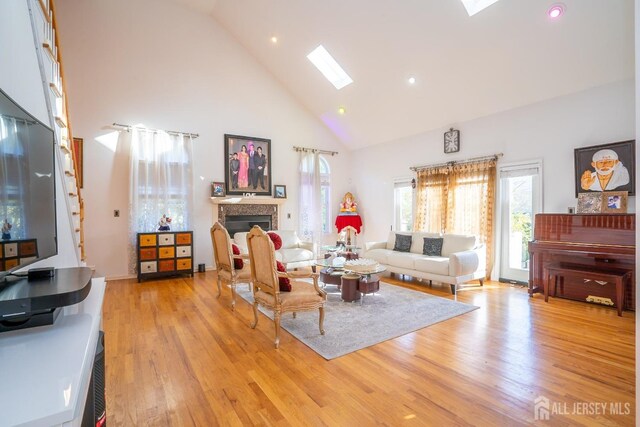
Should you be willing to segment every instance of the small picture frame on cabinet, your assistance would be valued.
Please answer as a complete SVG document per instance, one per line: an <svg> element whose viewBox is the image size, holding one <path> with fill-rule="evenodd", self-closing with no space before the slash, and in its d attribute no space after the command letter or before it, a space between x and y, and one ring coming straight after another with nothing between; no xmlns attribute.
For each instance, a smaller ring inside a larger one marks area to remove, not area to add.
<svg viewBox="0 0 640 427"><path fill-rule="evenodd" d="M602 195L603 199L602 202L602 212L607 213L627 213L628 192L624 191L618 191L614 192L603 192Z"/></svg>
<svg viewBox="0 0 640 427"><path fill-rule="evenodd" d="M602 212L602 193L593 192L591 193L579 193L578 198L577 213L583 214L600 213Z"/></svg>

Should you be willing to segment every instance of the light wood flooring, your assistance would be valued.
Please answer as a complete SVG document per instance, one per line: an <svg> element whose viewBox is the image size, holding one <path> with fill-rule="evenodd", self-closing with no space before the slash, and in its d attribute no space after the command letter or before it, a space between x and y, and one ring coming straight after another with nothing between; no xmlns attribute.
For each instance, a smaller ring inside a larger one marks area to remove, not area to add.
<svg viewBox="0 0 640 427"><path fill-rule="evenodd" d="M621 319L614 309L554 298L546 305L540 295L531 299L524 288L489 282L482 288L473 288L460 292L457 300L479 306L478 310L327 362L283 329L279 351L273 348L273 323L262 315L256 331L249 327L253 315L250 305L239 297L235 313L230 310L230 290L224 287L221 299L215 298L215 272L196 273L194 277L138 283L134 280L108 281L103 311L103 325L106 333L107 419L109 426L210 425L325 425L332 426L405 425L420 426L479 425L494 426L545 425L634 425L635 375L635 313L626 311ZM385 281L450 299L449 285L429 285L397 277L385 277ZM534 420L534 400L541 395L551 400L550 421L540 422ZM611 414L614 408L624 415Z"/></svg>

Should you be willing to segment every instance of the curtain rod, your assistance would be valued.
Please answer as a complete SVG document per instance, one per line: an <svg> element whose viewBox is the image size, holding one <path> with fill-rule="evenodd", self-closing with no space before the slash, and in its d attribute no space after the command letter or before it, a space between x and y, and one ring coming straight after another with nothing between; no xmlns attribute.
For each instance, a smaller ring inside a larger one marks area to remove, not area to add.
<svg viewBox="0 0 640 427"><path fill-rule="evenodd" d="M327 154L331 155L331 156L339 154L337 151L331 151L305 147L293 146L293 149L298 152L309 152Z"/></svg>
<svg viewBox="0 0 640 427"><path fill-rule="evenodd" d="M499 153L494 155L488 156L477 157L464 160L456 161L445 162L437 164L417 166L410 167L410 170L416 172L420 170L437 167L450 166L478 161L494 159L496 160L503 156L503 153Z"/></svg>
<svg viewBox="0 0 640 427"><path fill-rule="evenodd" d="M112 126L122 128L128 132L135 127L156 133L160 131L165 132L168 134L176 135L181 134L185 136L189 136L194 139L199 137L199 134L195 133L184 132L153 129L147 128L140 126L135 126L123 124L113 122Z"/></svg>

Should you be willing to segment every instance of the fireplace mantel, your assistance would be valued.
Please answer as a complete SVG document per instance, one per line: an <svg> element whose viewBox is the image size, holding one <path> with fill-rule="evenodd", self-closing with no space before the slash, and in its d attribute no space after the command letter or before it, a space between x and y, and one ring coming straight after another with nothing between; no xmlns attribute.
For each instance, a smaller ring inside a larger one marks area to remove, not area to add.
<svg viewBox="0 0 640 427"><path fill-rule="evenodd" d="M282 205L288 200L284 198L262 197L239 197L210 197L211 201L214 205L225 204L225 205L230 204L259 205L257 204L278 205Z"/></svg>
<svg viewBox="0 0 640 427"><path fill-rule="evenodd" d="M279 216L280 206L284 204L287 199L282 198L264 197L210 197L213 210L213 222L219 221L224 226L227 215L271 215L271 227L276 231L279 227Z"/></svg>

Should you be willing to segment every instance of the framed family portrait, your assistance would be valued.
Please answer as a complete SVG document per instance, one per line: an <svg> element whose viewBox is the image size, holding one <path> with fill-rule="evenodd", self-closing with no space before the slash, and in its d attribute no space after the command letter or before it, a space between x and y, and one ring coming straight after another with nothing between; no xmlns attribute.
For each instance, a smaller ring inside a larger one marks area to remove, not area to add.
<svg viewBox="0 0 640 427"><path fill-rule="evenodd" d="M602 212L607 213L627 213L628 193L625 191L617 191L613 192L603 192L602 208Z"/></svg>
<svg viewBox="0 0 640 427"><path fill-rule="evenodd" d="M225 195L225 190L224 183L222 182L212 182L211 195L213 197L224 197Z"/></svg>
<svg viewBox="0 0 640 427"><path fill-rule="evenodd" d="M574 149L575 173L575 192L577 198L579 193L590 192L617 191L625 191L631 196L635 195L635 140L631 140L614 143Z"/></svg>
<svg viewBox="0 0 640 427"><path fill-rule="evenodd" d="M256 193L254 194L272 196L271 167L271 140L262 138L224 134L225 180L225 187L227 195L242 195L246 193Z"/></svg>
<svg viewBox="0 0 640 427"><path fill-rule="evenodd" d="M284 185L274 185L274 198L285 198L287 197L286 192L286 186Z"/></svg>

